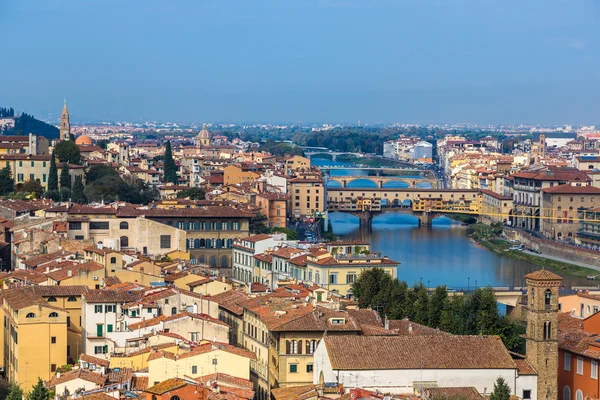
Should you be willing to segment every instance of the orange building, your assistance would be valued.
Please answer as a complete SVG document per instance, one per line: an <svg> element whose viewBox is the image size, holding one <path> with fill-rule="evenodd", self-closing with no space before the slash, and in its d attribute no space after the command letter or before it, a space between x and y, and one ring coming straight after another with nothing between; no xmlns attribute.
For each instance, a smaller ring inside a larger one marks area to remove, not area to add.
<svg viewBox="0 0 600 400"><path fill-rule="evenodd" d="M558 381L559 399L568 400L600 399L600 381L598 377L598 364L600 360L600 342L598 342L600 333L600 313L595 313L584 318L576 317L571 312L559 313L559 344Z"/></svg>
<svg viewBox="0 0 600 400"><path fill-rule="evenodd" d="M268 220L267 223L269 227L286 227L287 204L288 196L283 194L275 193L261 193L256 195L256 203L261 209L261 213L266 216Z"/></svg>
<svg viewBox="0 0 600 400"><path fill-rule="evenodd" d="M235 165L231 165L223 168L224 176L224 185L230 185L242 183L247 182L253 182L261 176L259 174L251 171L245 171L240 167Z"/></svg>

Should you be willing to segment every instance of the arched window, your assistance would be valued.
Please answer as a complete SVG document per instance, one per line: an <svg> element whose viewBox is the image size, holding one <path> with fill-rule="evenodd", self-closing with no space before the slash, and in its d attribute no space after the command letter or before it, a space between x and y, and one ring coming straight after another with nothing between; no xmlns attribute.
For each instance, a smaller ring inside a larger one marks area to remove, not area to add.
<svg viewBox="0 0 600 400"><path fill-rule="evenodd" d="M233 240L234 239L227 239L227 246L225 247L229 248L232 248Z"/></svg>
<svg viewBox="0 0 600 400"><path fill-rule="evenodd" d="M66 300L69 302L75 302L77 301L76 297L72 296L71 296Z"/></svg>
<svg viewBox="0 0 600 400"><path fill-rule="evenodd" d="M115 258L117 257L111 257L110 259L110 263L113 264L115 264L117 259Z"/></svg>
<svg viewBox="0 0 600 400"><path fill-rule="evenodd" d="M531 305L532 307L535 302L535 291L533 287L530 289L531 297Z"/></svg>
<svg viewBox="0 0 600 400"><path fill-rule="evenodd" d="M193 248L201 248L201 240L199 239L194 239L194 244Z"/></svg>
<svg viewBox="0 0 600 400"><path fill-rule="evenodd" d="M216 239L216 248L218 249L222 248L222 243L220 239Z"/></svg>
<svg viewBox="0 0 600 400"><path fill-rule="evenodd" d="M549 309L551 306L551 298L552 296L550 288L545 291L544 298L544 302L546 309Z"/></svg>
<svg viewBox="0 0 600 400"><path fill-rule="evenodd" d="M120 239L120 244L121 248L129 247L129 241L127 236L121 236Z"/></svg>
<svg viewBox="0 0 600 400"><path fill-rule="evenodd" d="M229 266L228 263L228 257L226 256L222 256L221 259L221 267L224 268L225 268Z"/></svg>
<svg viewBox="0 0 600 400"><path fill-rule="evenodd" d="M180 400L180 397L176 395L175 395L171 397L170 400Z"/></svg>
<svg viewBox="0 0 600 400"><path fill-rule="evenodd" d="M36 314L34 313L28 313L26 316L26 318L36 318Z"/></svg>
<svg viewBox="0 0 600 400"><path fill-rule="evenodd" d="M206 244L206 240L204 239L200 239L199 242L199 248L205 248Z"/></svg>
<svg viewBox="0 0 600 400"><path fill-rule="evenodd" d="M52 318L58 318L59 315L57 314L59 313L53 312L49 314L49 317Z"/></svg>
<svg viewBox="0 0 600 400"><path fill-rule="evenodd" d="M548 340L551 339L551 330L552 328L551 323L550 321L546 321L544 324L544 340Z"/></svg>
<svg viewBox="0 0 600 400"><path fill-rule="evenodd" d="M316 348L317 342L316 340L307 340L306 343L306 354L313 354Z"/></svg>
<svg viewBox="0 0 600 400"><path fill-rule="evenodd" d="M57 301L55 297L49 297L47 300L47 302L55 302Z"/></svg>
<svg viewBox="0 0 600 400"><path fill-rule="evenodd" d="M176 307L172 307L171 311L171 315L176 315L177 313L177 309Z"/></svg>
<svg viewBox="0 0 600 400"><path fill-rule="evenodd" d="M571 394L571 390L570 390L569 386L564 386L563 391L563 400L571 400L570 398Z"/></svg>
<svg viewBox="0 0 600 400"><path fill-rule="evenodd" d="M206 262L206 257L203 255L201 255L199 259L199 261L201 264L205 264Z"/></svg>
<svg viewBox="0 0 600 400"><path fill-rule="evenodd" d="M124 222L120 222L120 229L129 229L129 225L128 222L122 221Z"/></svg>
<svg viewBox="0 0 600 400"><path fill-rule="evenodd" d="M157 395L152 395L152 396L151 400L158 400L156 396Z"/></svg>
<svg viewBox="0 0 600 400"><path fill-rule="evenodd" d="M576 400L583 400L583 394L581 390L579 388L576 392Z"/></svg>
<svg viewBox="0 0 600 400"><path fill-rule="evenodd" d="M212 248L213 246L212 247L212 242L210 238L207 238L205 242L206 248Z"/></svg>
<svg viewBox="0 0 600 400"><path fill-rule="evenodd" d="M215 268L217 265L217 261L215 256L211 256L209 260L209 266L213 268Z"/></svg>

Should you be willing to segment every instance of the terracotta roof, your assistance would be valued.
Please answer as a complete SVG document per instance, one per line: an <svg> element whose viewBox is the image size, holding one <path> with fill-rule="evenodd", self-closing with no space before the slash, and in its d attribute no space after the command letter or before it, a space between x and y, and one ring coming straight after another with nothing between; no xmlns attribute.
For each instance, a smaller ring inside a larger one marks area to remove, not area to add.
<svg viewBox="0 0 600 400"><path fill-rule="evenodd" d="M196 378L195 380L200 383L205 383L211 381L215 381L248 389L253 389L254 385L251 381L245 379L222 373L215 373Z"/></svg>
<svg viewBox="0 0 600 400"><path fill-rule="evenodd" d="M379 326L384 326L380 316L378 312L368 309L350 309L346 312L353 318L361 325L366 324L364 325Z"/></svg>
<svg viewBox="0 0 600 400"><path fill-rule="evenodd" d="M55 374L47 384L48 387L54 387L59 384L65 383L75 379L82 379L95 384L98 386L103 386L107 380L106 376L83 369L79 369L61 374L60 377Z"/></svg>
<svg viewBox="0 0 600 400"><path fill-rule="evenodd" d="M129 324L128 327L131 330L135 330L140 328L158 325L162 322L167 322L188 317L192 319L198 319L222 326L229 327L227 324L206 314L197 314L186 312L182 312L177 314L169 316L161 315L157 317L145 320L140 322Z"/></svg>
<svg viewBox="0 0 600 400"><path fill-rule="evenodd" d="M512 201L514 199L511 197L504 196L490 190L485 189L481 189L481 192L484 194L488 195L497 199L502 200Z"/></svg>
<svg viewBox="0 0 600 400"><path fill-rule="evenodd" d="M110 361L82 353L79 358L82 361L97 365L104 367L109 367L110 363Z"/></svg>
<svg viewBox="0 0 600 400"><path fill-rule="evenodd" d="M318 385L306 385L304 386L298 386L282 388L276 388L272 389L271 394L274 400L295 400L312 399L318 397Z"/></svg>
<svg viewBox="0 0 600 400"><path fill-rule="evenodd" d="M293 318L293 314L292 310L288 310L292 315L292 320L278 325L276 320L275 325L271 330L275 332L296 331L308 331L327 332L335 331L356 332L360 330L360 326L348 313L341 311L337 311L326 308L318 307L314 309L307 307L301 307L307 309L304 314ZM343 320L343 323L333 323L334 318L336 320ZM269 327L269 322L264 323ZM261 314L261 320L264 320Z"/></svg>
<svg viewBox="0 0 600 400"><path fill-rule="evenodd" d="M62 310L49 304L36 292L34 287L30 286L23 286L12 289L9 289L2 292L2 297L7 304L14 310L19 310L30 306L37 305L50 308Z"/></svg>
<svg viewBox="0 0 600 400"><path fill-rule="evenodd" d="M254 243L264 240L273 238L271 237L273 236L266 234L258 234L254 235L242 238L241 240Z"/></svg>
<svg viewBox="0 0 600 400"><path fill-rule="evenodd" d="M251 218L255 215L253 213L232 207L220 206L208 206L201 208L190 208L154 209L149 209L144 213L148 218L167 217L205 218L215 217L224 218Z"/></svg>
<svg viewBox="0 0 600 400"><path fill-rule="evenodd" d="M329 336L324 339L333 369L338 370L368 370L401 369L516 369L515 364L499 337L495 336L407 335L405 336Z"/></svg>
<svg viewBox="0 0 600 400"><path fill-rule="evenodd" d="M589 194L594 195L600 193L600 189L593 186L573 186L568 184L561 185L542 189L543 193L558 194Z"/></svg>
<svg viewBox="0 0 600 400"><path fill-rule="evenodd" d="M149 378L148 376L134 376L132 377L131 386L131 390L134 391L143 391L147 389L148 388Z"/></svg>
<svg viewBox="0 0 600 400"><path fill-rule="evenodd" d="M87 394L80 397L78 397L78 399L87 400L115 400L115 398L105 393L90 393L92 394Z"/></svg>
<svg viewBox="0 0 600 400"><path fill-rule="evenodd" d="M290 247L281 247L271 253L271 256L276 256L282 258L288 259L294 257L292 256L296 255L307 252L305 251L307 250Z"/></svg>
<svg viewBox="0 0 600 400"><path fill-rule="evenodd" d="M270 263L272 262L272 256L269 254L263 253L265 254L259 254L252 256L256 259L263 262Z"/></svg>
<svg viewBox="0 0 600 400"><path fill-rule="evenodd" d="M144 292L140 290L90 290L88 293L84 294L85 301L88 303L127 303L138 300L144 296Z"/></svg>
<svg viewBox="0 0 600 400"><path fill-rule="evenodd" d="M482 396L479 393L475 387L438 387L425 390L427 391L429 399L434 400L460 399L461 400L481 400Z"/></svg>
<svg viewBox="0 0 600 400"><path fill-rule="evenodd" d="M211 300L219 304L219 306L235 314L239 315L243 315L243 307L239 303L249 299L248 295L244 291L238 290L230 290L218 294L213 296L211 296Z"/></svg>
<svg viewBox="0 0 600 400"><path fill-rule="evenodd" d="M43 254L41 255L29 258L23 261L24 265L30 268L33 268L46 263L57 260L64 259L73 254L73 253L65 251L60 250L52 253Z"/></svg>
<svg viewBox="0 0 600 400"><path fill-rule="evenodd" d="M104 268L101 264L93 261L89 261L84 263L71 266L54 271L46 273L48 277L56 281L60 281L65 280L72 277L82 275L91 272L100 270Z"/></svg>
<svg viewBox="0 0 600 400"><path fill-rule="evenodd" d="M533 367L527 360L528 359L514 359L515 363L517 367L519 376L520 375L537 375L537 373Z"/></svg>
<svg viewBox="0 0 600 400"><path fill-rule="evenodd" d="M84 293L88 291L88 287L81 285L69 285L65 286L51 285L52 286L44 285L36 286L35 285L34 289L40 296L45 297L76 296L80 296Z"/></svg>
<svg viewBox="0 0 600 400"><path fill-rule="evenodd" d="M547 270L539 270L532 272L525 275L525 279L541 281L546 280L562 280L562 277L558 275Z"/></svg>
<svg viewBox="0 0 600 400"><path fill-rule="evenodd" d="M120 368L119 370L113 369L108 373L107 378L107 384L111 384L128 382L131 379L133 372L132 368Z"/></svg>
<svg viewBox="0 0 600 400"><path fill-rule="evenodd" d="M153 394L161 395L170 391L178 389L184 387L188 385L184 380L177 378L172 378L164 381L158 384L153 386L146 389L146 392Z"/></svg>

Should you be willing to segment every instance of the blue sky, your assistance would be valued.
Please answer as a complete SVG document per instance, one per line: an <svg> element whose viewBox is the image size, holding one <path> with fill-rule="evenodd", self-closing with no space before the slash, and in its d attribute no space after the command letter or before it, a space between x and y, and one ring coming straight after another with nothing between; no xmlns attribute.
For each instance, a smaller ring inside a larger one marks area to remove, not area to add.
<svg viewBox="0 0 600 400"><path fill-rule="evenodd" d="M596 0L493 0L51 0L0 0L0 37L4 38L0 58L0 105L26 110L42 118L57 118L66 96L73 120L162 120L194 122L344 122L349 123L408 122L543 123L600 124L600 1Z"/></svg>

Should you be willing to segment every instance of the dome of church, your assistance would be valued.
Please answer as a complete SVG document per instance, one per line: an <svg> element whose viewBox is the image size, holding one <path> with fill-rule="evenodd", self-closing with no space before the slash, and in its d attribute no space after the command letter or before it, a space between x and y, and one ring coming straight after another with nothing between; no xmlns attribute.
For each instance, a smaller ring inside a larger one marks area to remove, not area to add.
<svg viewBox="0 0 600 400"><path fill-rule="evenodd" d="M198 138L205 139L210 139L210 133L207 129L206 123L205 125L204 123L202 130L199 132L198 137Z"/></svg>
<svg viewBox="0 0 600 400"><path fill-rule="evenodd" d="M84 134L80 136L76 139L75 144L80 145L91 145L93 144L92 139L88 136Z"/></svg>

